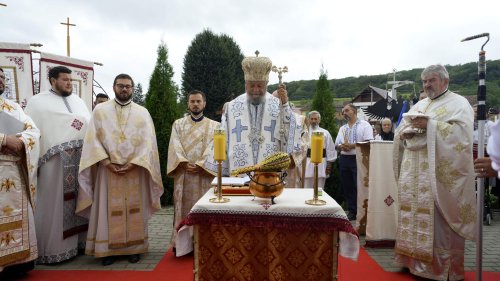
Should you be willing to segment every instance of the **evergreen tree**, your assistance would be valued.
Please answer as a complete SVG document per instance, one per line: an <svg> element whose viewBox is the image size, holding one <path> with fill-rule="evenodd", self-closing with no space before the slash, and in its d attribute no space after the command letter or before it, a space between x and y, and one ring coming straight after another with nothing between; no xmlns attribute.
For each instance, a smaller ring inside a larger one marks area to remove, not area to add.
<svg viewBox="0 0 500 281"><path fill-rule="evenodd" d="M133 96L133 102L134 102L142 106L144 106L144 98L143 91L141 83L137 83L137 84L134 91Z"/></svg>
<svg viewBox="0 0 500 281"><path fill-rule="evenodd" d="M335 140L338 131L336 118L335 117L335 111L334 96L329 84L327 72L322 67L319 79L316 84L316 91L312 101L311 109L320 112L321 116L320 126L328 131L334 140ZM339 183L340 183L340 178L339 173L338 162L337 160L332 168L332 173L325 183L325 191L340 203L343 201L343 198Z"/></svg>
<svg viewBox="0 0 500 281"><path fill-rule="evenodd" d="M184 59L184 63L182 77L182 93L181 104L186 104L186 98L188 93L193 90L200 90L206 94L207 104L204 113L207 117L220 121L220 111L224 103L231 100L240 94L244 92L244 78L241 63L244 57L239 47L232 38L224 34L218 35L207 29L196 35L188 49Z"/></svg>
<svg viewBox="0 0 500 281"><path fill-rule="evenodd" d="M165 192L162 198L162 203L171 204L173 197L173 181L167 178L165 171L167 165L168 147L173 122L179 117L177 101L177 95L178 89L173 80L174 71L168 60L168 50L166 44L162 42L159 46L157 52L158 55L155 67L149 82L149 88L145 100L145 106L148 110L154 122L158 146L162 178Z"/></svg>

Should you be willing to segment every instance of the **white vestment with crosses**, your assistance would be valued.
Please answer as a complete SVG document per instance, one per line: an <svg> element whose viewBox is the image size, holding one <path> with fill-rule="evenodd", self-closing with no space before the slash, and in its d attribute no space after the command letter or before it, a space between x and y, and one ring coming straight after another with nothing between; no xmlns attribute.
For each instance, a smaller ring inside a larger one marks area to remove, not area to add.
<svg viewBox="0 0 500 281"><path fill-rule="evenodd" d="M280 99L266 93L264 102L258 105L251 104L247 99L246 93L229 102L226 112L222 115L221 128L225 130L227 142L227 158L223 165L223 175L229 175L232 170L257 164L267 157L277 152L282 151L290 153L300 150L300 134L302 130L301 125L298 125L288 103L282 105ZM209 157L206 161L206 167L214 172L218 170L213 157Z"/></svg>

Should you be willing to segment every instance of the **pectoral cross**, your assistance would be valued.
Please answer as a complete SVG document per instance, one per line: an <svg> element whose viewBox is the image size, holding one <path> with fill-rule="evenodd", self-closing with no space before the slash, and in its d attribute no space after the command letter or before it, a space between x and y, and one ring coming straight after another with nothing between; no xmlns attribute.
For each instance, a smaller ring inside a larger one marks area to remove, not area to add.
<svg viewBox="0 0 500 281"><path fill-rule="evenodd" d="M239 120L236 120L236 127L234 127L231 131L231 133L235 133L237 137L237 142L241 142L241 135L242 131L248 130L248 126L242 126L241 123L241 119L237 119Z"/></svg>
<svg viewBox="0 0 500 281"><path fill-rule="evenodd" d="M76 26L75 24L71 24L70 21L69 17L67 17L67 22L65 23L61 23L59 24L66 25L67 27L67 56L70 57L70 39L69 30L70 26Z"/></svg>

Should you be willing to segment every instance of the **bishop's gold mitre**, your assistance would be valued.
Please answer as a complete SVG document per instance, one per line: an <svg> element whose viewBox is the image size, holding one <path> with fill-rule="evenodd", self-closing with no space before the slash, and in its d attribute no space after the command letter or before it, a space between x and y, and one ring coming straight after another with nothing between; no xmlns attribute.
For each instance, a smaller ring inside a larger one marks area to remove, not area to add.
<svg viewBox="0 0 500 281"><path fill-rule="evenodd" d="M256 57L247 57L243 59L242 64L242 68L244 72L244 77L245 81L269 81L269 74L272 67L272 63L270 59L266 57L258 57L259 52L256 50Z"/></svg>

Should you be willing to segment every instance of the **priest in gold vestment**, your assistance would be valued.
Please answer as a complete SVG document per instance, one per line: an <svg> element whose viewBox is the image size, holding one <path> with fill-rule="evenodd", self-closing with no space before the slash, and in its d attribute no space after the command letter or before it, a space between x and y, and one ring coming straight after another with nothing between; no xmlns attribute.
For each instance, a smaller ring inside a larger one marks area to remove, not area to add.
<svg viewBox="0 0 500 281"><path fill-rule="evenodd" d="M26 115L18 104L5 98L2 94L5 90L5 73L0 67L0 280L24 273L34 268L34 261L38 256L34 217L33 213L35 206L37 168L40 144L39 144L40 132L30 117Z"/></svg>
<svg viewBox="0 0 500 281"><path fill-rule="evenodd" d="M144 108L132 102L132 96L134 85L132 78L126 74L120 74L115 79L113 87L116 99L99 104L94 109L84 141L79 173L79 178L80 187L76 212L80 215L89 218L89 226L85 254L103 258L102 262L104 266L112 264L118 255L128 255L129 262L134 263L140 261L140 254L147 252L148 248L148 221L152 214L160 209L160 197L163 192L156 138L154 125L148 111Z"/></svg>
<svg viewBox="0 0 500 281"><path fill-rule="evenodd" d="M473 109L465 98L448 90L449 76L443 65L430 65L421 74L424 89L428 96L412 107L408 113L404 115L404 120L396 131L394 139L394 166L399 192L399 203L398 228L396 236L396 263L408 268L412 274L435 280L464 280L464 255L465 239L475 240L476 205L474 187L473 158L472 159Z"/></svg>
<svg viewBox="0 0 500 281"><path fill-rule="evenodd" d="M167 175L174 178L174 230L179 224L186 217L193 206L210 188L214 176L205 170L203 164L213 148L213 139L214 131L219 125L219 123L208 118L203 115L203 111L206 105L206 98L203 92L195 90L188 94L188 105L189 115L175 121L172 127L172 131L169 144L168 152ZM178 238L175 230L172 239L172 243L176 250L176 255L181 256L192 251L190 242ZM193 239L191 235L186 239Z"/></svg>

